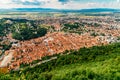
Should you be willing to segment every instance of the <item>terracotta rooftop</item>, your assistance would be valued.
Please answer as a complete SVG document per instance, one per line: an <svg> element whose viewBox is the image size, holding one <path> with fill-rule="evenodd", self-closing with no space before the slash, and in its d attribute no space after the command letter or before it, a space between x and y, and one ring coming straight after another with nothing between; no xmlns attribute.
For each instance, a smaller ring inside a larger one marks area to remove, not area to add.
<svg viewBox="0 0 120 80"><path fill-rule="evenodd" d="M25 42L21 41L19 44L21 45L17 47L17 46L12 47L8 52L7 50L7 54L12 50L14 54L13 55L13 60L12 58L10 65L9 63L9 68L11 69L15 69L21 65L19 64L23 64L22 63L24 64L26 63L28 64L35 60L41 59L42 57L46 56L60 53L66 51L64 50L68 50L75 49L76 50L83 47L89 47L97 45L106 44L108 43L104 41L100 41L99 38L100 37L95 37L91 36L88 34L80 35L74 34L70 34L59 32L56 32L48 34L45 36L40 38L32 39L28 41L23 41Z"/></svg>

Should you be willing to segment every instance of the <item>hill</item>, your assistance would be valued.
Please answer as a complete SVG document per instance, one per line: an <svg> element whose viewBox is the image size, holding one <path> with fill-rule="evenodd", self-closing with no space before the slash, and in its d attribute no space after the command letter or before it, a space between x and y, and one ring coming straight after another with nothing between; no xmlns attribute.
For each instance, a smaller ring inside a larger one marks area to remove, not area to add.
<svg viewBox="0 0 120 80"><path fill-rule="evenodd" d="M84 80L82 79L89 80L119 80L120 78L120 62L119 64L120 56L120 43L114 43L116 44L112 44L104 46L96 46L89 48L82 48L77 51L67 51L62 54L64 55L57 55L56 54L57 58L56 60L52 60L48 62L36 66L31 68L29 67L24 69L20 71L15 72L11 72L11 74L1 74L0 79L3 80L9 79L12 80L12 79L16 80L20 79L29 80L64 80Z"/></svg>

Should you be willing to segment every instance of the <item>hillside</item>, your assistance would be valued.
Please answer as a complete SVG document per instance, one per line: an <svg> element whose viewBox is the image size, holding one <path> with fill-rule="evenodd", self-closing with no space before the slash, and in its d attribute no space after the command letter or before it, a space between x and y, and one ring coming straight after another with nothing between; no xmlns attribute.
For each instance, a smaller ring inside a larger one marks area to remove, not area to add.
<svg viewBox="0 0 120 80"><path fill-rule="evenodd" d="M48 18L46 18L42 20L35 20L21 19L17 19L5 18L1 19L1 43L0 41L1 47L0 66L1 67L8 67L9 70L19 70L21 67L21 65L30 65L35 62L37 61L41 61L43 57L47 56L51 56L55 54L60 54L67 50L77 50L84 47L89 47L103 45L112 43L116 42L120 42L120 26L119 22L116 22L114 18L112 19L109 17L106 18L102 17L95 18L97 17L87 17L87 16L83 18L70 18L68 17L55 19L53 18L46 19Z"/></svg>
<svg viewBox="0 0 120 80"><path fill-rule="evenodd" d="M11 80L15 79L14 80L22 79L29 80L36 80L34 79L43 80L78 80L88 79L91 80L119 80L120 78L120 62L119 64L120 56L120 43L115 43L117 44L113 44L104 46L94 47L96 46L89 48L82 48L77 51L68 51L64 52L64 55L57 55L57 59L55 60L50 61L34 67L32 68L29 67L24 69L20 71L15 72L11 72L11 74L1 74L0 79L3 80L9 79ZM69 53L71 54L66 54Z"/></svg>
<svg viewBox="0 0 120 80"><path fill-rule="evenodd" d="M119 80L119 67L120 39L120 28L119 15L117 14L104 16L100 15L96 17L96 15L92 14L92 16L82 16L75 14L64 16L63 15L63 14L54 13L51 17L45 16L43 18L39 12L34 19L30 19L27 15L26 18L6 18L0 19L0 36L1 34L0 41L0 76L0 80L35 80L33 79L42 80L78 80L85 79L90 80L88 79L95 80L111 80L109 79ZM10 15L14 15L12 12ZM46 13L45 15L46 15L50 13ZM56 15L57 17L52 17ZM107 45L107 44L111 44L112 45ZM17 13L14 14L18 15ZM32 15L34 15L33 12Z"/></svg>

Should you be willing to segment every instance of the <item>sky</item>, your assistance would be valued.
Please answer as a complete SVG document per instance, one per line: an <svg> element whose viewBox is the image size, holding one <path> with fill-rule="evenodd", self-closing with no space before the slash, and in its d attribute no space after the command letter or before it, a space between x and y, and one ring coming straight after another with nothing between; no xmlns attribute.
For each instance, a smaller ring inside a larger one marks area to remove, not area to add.
<svg viewBox="0 0 120 80"><path fill-rule="evenodd" d="M0 9L16 8L47 8L62 9L82 9L97 8L109 8L120 9L120 0L0 0Z"/></svg>

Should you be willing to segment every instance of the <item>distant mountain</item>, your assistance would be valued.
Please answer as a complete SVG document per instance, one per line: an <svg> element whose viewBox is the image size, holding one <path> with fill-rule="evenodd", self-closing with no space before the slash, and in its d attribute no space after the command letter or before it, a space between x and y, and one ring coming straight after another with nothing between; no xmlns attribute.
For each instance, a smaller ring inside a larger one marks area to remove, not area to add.
<svg viewBox="0 0 120 80"><path fill-rule="evenodd" d="M119 9L115 9L103 8L97 8L95 9L83 9L78 11L83 12L119 12L120 10Z"/></svg>
<svg viewBox="0 0 120 80"><path fill-rule="evenodd" d="M13 11L17 12L15 11L20 12L120 12L120 9L113 9L105 8L101 8L87 9L74 10L64 9L59 9L45 8L14 8L12 9L1 9L0 11Z"/></svg>
<svg viewBox="0 0 120 80"><path fill-rule="evenodd" d="M47 12L51 11L49 12L53 11L51 12L55 11L53 12L60 11L57 9L45 8L17 8L13 10L20 11L24 11L29 12L30 11L35 12L33 11L38 12L44 11Z"/></svg>

